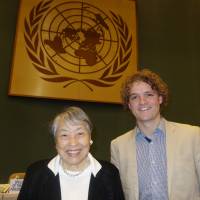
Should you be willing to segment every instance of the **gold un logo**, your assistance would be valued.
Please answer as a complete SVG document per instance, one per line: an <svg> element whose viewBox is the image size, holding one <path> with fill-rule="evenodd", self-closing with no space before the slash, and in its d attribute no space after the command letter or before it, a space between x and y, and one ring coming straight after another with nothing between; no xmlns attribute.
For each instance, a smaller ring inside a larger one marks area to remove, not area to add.
<svg viewBox="0 0 200 200"><path fill-rule="evenodd" d="M129 32L128 26L120 15L118 15L111 11L106 14L106 13L93 5L79 1L72 1L61 3L55 6L51 7L52 0L48 1L41 1L38 5L34 6L24 21L24 28L25 26L24 36L27 53L35 69L39 72L42 79L49 82L62 84L62 87L66 87L77 82L86 86L89 90L93 91L94 86L99 87L109 87L114 85L118 79L120 79L128 66L132 50L132 36Z"/></svg>

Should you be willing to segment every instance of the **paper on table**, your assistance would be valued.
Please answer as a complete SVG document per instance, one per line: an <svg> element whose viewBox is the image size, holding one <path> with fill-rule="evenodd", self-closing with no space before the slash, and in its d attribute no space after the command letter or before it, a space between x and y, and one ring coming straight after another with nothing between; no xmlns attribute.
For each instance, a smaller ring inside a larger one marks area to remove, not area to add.
<svg viewBox="0 0 200 200"><path fill-rule="evenodd" d="M0 184L0 192L3 193L7 192L10 187L10 184Z"/></svg>

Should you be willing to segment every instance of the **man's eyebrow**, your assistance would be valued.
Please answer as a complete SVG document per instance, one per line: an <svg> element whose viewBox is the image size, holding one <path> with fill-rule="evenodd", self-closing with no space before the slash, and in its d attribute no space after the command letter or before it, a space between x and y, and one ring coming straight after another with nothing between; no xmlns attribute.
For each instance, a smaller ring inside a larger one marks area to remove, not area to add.
<svg viewBox="0 0 200 200"><path fill-rule="evenodd" d="M129 96L137 95L137 93L131 93Z"/></svg>

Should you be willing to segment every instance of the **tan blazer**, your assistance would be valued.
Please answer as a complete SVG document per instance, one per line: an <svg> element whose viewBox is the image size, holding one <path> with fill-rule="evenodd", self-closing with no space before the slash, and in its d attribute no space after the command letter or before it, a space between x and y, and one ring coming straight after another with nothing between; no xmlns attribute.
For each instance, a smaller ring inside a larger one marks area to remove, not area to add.
<svg viewBox="0 0 200 200"><path fill-rule="evenodd" d="M177 123L171 122L164 120L165 123L166 135L167 167L168 181L168 190L169 200L200 200L200 127ZM123 188L126 200L138 200L139 198L136 153L136 146L135 139L136 129L134 129L118 137L111 142L111 162L117 166L119 170L121 178Z"/></svg>

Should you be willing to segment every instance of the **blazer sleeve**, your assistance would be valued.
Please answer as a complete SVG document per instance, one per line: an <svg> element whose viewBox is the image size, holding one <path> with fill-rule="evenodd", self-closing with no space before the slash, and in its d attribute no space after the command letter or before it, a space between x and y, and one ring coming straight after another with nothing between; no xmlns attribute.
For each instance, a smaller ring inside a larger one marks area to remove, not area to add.
<svg viewBox="0 0 200 200"><path fill-rule="evenodd" d="M96 180L96 184L97 188L101 189L104 194L105 195L103 199L106 200L124 200L124 194L122 188L121 182L118 169L112 164L106 161L101 161L102 168L97 175ZM98 199L97 197L96 199ZM99 186L101 187L98 187Z"/></svg>
<svg viewBox="0 0 200 200"><path fill-rule="evenodd" d="M26 171L26 175L25 175L23 183L17 199L18 200L31 200L30 194L31 194L30 188L31 188L32 177L31 173L32 175L31 170L32 172L31 167L28 167Z"/></svg>
<svg viewBox="0 0 200 200"><path fill-rule="evenodd" d="M114 197L115 196L114 200L124 200L124 195L122 187L121 180L120 178L118 169L114 166L113 167L113 190L115 193Z"/></svg>
<svg viewBox="0 0 200 200"><path fill-rule="evenodd" d="M43 172L45 167L48 162L47 160L42 160L44 161L37 161L37 162L32 164L28 167L26 171L26 175L25 175L21 190L20 191L17 200L30 200L34 199L35 191L39 191L40 183L42 182L41 177L43 177Z"/></svg>
<svg viewBox="0 0 200 200"><path fill-rule="evenodd" d="M113 140L111 143L110 149L111 153L111 163L114 164L119 170L119 160L118 156L119 156L118 150L116 142L116 140Z"/></svg>
<svg viewBox="0 0 200 200"><path fill-rule="evenodd" d="M198 174L199 186L200 188L200 127L196 127L197 129L196 133L196 137L194 141L195 141L194 147L195 149L195 161L197 173Z"/></svg>

